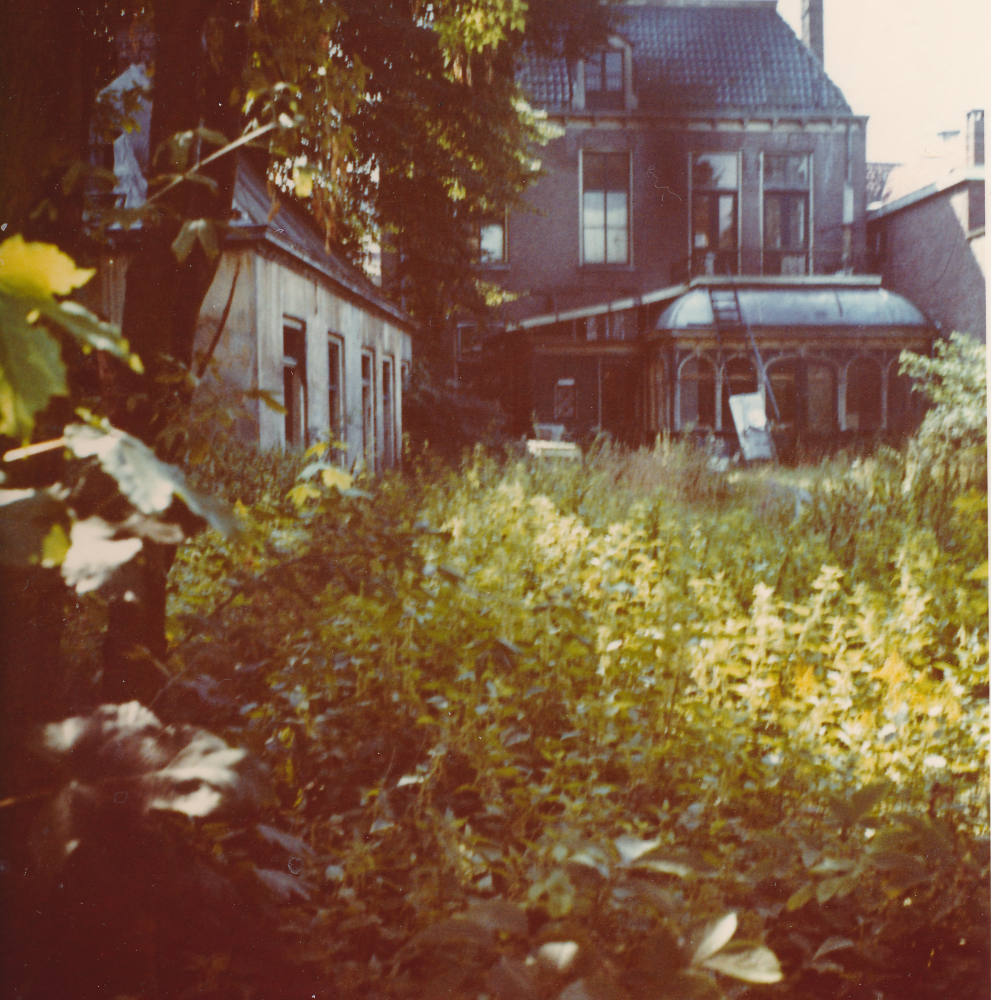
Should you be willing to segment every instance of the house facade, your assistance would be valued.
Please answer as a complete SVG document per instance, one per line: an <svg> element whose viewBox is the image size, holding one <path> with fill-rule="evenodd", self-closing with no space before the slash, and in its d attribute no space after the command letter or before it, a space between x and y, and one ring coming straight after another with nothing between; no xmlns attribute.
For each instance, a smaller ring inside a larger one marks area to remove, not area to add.
<svg viewBox="0 0 991 1000"><path fill-rule="evenodd" d="M984 110L973 110L967 117L965 132L945 132L933 155L921 162L896 166L886 172L884 183L868 207L868 243L873 256L873 267L881 274L885 287L909 295L933 320L943 334L960 330L985 342L987 322L987 281L985 235L985 165Z"/></svg>
<svg viewBox="0 0 991 1000"><path fill-rule="evenodd" d="M870 340L872 383L879 390L901 345L925 349L927 321L909 302L894 318L878 281L862 278L866 263L866 118L856 115L822 68L821 2L807 0L806 37L800 40L777 12L775 0L649 0L618 5L615 31L608 48L579 63L531 58L521 70L522 84L562 131L541 156L547 173L531 191L535 212L493 220L480 231L484 276L516 295L484 327L459 330L459 376L500 397L521 433L533 416L576 433L594 426L634 441L660 429L730 431L725 399L755 379L776 422L826 435L897 428L896 411L858 412L844 391L858 336ZM678 301L705 293L710 320L683 328L662 318ZM858 301L858 320L833 317L852 294ZM787 402L785 415L773 414L773 381ZM596 372L594 392L582 392L579 370ZM823 393L828 385L829 405L809 404L808 392ZM768 325L759 317L773 314L789 321ZM825 367L796 360L817 356Z"/></svg>

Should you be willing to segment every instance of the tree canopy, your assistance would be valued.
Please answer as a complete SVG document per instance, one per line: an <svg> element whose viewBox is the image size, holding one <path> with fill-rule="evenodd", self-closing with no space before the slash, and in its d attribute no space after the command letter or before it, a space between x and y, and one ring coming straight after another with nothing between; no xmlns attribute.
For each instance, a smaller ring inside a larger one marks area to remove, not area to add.
<svg viewBox="0 0 991 1000"><path fill-rule="evenodd" d="M602 43L609 31L610 10L594 0L476 0L427 4L389 0L200 0L176 5L86 0L72 18L56 0L36 5L11 5L2 16L6 45L3 91L14 96L5 120L0 167L0 213L15 231L50 239L80 255L86 185L75 180L99 178L87 156L97 92L115 76L129 36L148 31L154 40L153 107L149 146L155 152L152 195L180 174L188 179L158 198L154 211L140 217L157 225L128 284L141 292L131 297L123 331L141 348L167 348L180 360L188 354L188 329L214 269L198 250L185 265L170 265L165 254L183 221L202 217L223 225L230 212L233 157L222 157L190 178L190 168L215 148L209 142L231 141L259 126L272 126L259 140L275 178L303 201L325 228L328 240L359 262L370 238L386 241L396 292L428 329L438 329L453 309L479 307L487 295L471 266L478 258L478 224L487 214L521 204L527 187L539 172L538 146L549 135L546 125L528 106L515 78L522 47L574 58ZM176 301L174 281L182 282L186 307L177 314L162 305ZM137 217L110 212L105 220L133 224ZM163 291L149 297L150 267ZM163 285L163 271L184 271ZM175 139L193 133L196 142Z"/></svg>

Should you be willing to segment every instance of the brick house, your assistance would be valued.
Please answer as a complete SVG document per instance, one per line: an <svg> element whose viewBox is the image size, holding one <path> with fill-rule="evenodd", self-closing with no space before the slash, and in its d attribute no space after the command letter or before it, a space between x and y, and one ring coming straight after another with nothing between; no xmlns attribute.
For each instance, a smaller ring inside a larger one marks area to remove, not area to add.
<svg viewBox="0 0 991 1000"><path fill-rule="evenodd" d="M580 63L531 58L520 71L524 87L563 132L542 154L547 174L531 191L536 212L492 220L480 230L484 276L517 295L482 327L465 326L458 332L459 377L485 386L509 409L515 430L525 432L532 421L562 425L573 434L599 426L632 441L662 429L732 431L724 404L731 393L755 390L788 399L780 424L821 435L897 428L906 418L901 410L854 411L859 395L896 398L891 361L903 345L926 349L929 323L912 305L882 291L876 279L856 278L866 263L866 118L856 115L823 70L821 1L807 0L803 42L778 14L774 0L648 0L620 5L609 48ZM806 406L809 392L829 395L827 403ZM855 298L858 306L848 317L842 307ZM869 358L862 380L858 356ZM680 326L677 315L695 317Z"/></svg>
<svg viewBox="0 0 991 1000"><path fill-rule="evenodd" d="M986 291L984 110L975 110L968 113L965 132L944 132L935 154L917 163L895 166L885 171L884 182L868 202L868 244L874 256L873 264L888 288L911 296L945 334L960 330L986 341L987 303Z"/></svg>

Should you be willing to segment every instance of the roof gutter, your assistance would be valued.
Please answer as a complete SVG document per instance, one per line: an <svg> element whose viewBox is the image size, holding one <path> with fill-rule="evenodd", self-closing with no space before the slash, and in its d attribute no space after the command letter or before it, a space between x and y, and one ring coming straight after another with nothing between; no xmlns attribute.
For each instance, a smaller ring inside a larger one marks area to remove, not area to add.
<svg viewBox="0 0 991 1000"><path fill-rule="evenodd" d="M404 327L411 330L417 328L415 321L396 306L379 296L371 298L367 290L328 269L318 260L312 257L293 242L282 237L266 225L231 225L225 242L250 242L260 240L268 242L311 267L327 278L337 286L401 323Z"/></svg>
<svg viewBox="0 0 991 1000"><path fill-rule="evenodd" d="M951 171L938 180L905 195L889 203L873 203L873 207L869 207L867 213L867 221L874 221L885 216L904 209L916 203L966 183L985 181L985 169L983 165L951 170Z"/></svg>

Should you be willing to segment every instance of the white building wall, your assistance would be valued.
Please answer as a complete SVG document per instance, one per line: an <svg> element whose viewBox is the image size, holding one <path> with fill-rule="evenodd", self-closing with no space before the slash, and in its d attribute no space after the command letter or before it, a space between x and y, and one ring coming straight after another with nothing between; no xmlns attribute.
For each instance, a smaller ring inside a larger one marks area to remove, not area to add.
<svg viewBox="0 0 991 1000"><path fill-rule="evenodd" d="M374 363L376 454L379 468L398 462L402 438L400 366L411 359L410 335L367 308L337 294L310 276L273 259L258 258L255 287L258 354L258 386L282 402L283 388L283 320L289 317L305 324L307 351L307 424L311 443L328 436L331 423L328 376L328 335L338 337L343 349L342 376L343 437L348 447L345 464L350 469L362 460L362 351L372 351ZM285 418L264 405L259 410L259 443L262 448L285 447ZM393 359L393 456L384 456L385 439L382 382L382 358Z"/></svg>

